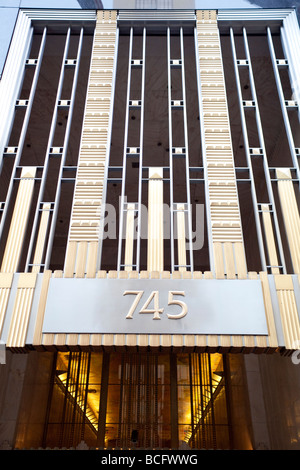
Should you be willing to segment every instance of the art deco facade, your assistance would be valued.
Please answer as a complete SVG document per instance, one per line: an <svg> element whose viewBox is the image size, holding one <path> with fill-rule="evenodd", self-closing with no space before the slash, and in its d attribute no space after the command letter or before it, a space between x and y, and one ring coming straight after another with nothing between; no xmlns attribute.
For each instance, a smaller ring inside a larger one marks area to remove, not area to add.
<svg viewBox="0 0 300 470"><path fill-rule="evenodd" d="M0 445L4 448L75 448L80 444L91 448L300 449L299 288L300 260L299 177L300 134L299 127L299 27L294 9L202 10L192 8L183 10L103 9L20 9L0 80L0 154L1 158L0 215L0 331L2 362L0 369Z"/></svg>

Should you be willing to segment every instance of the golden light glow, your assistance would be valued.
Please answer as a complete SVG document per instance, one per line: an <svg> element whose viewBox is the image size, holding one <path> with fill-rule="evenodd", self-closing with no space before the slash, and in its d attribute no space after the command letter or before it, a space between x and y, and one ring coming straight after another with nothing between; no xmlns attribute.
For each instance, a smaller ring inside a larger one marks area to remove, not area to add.
<svg viewBox="0 0 300 470"><path fill-rule="evenodd" d="M211 380L201 386L203 390L199 391L200 377L199 368L193 368L193 383L198 385L194 387L197 388L196 394L201 394L201 404L194 399L193 408L193 426L190 424L183 429L183 436L180 437L184 442L189 443L193 433L193 429L198 429L206 423L211 416L211 408L210 406L215 397L216 392L221 381L223 376L218 370L222 371L223 368L222 363L222 356L218 354L210 355ZM185 423L192 423L192 419L191 406L188 406L183 416L183 419ZM200 373L204 376L209 376L208 365L206 361L202 365L204 366ZM190 390L185 398L186 404L189 404L190 400ZM225 392L223 386L219 393ZM181 402L181 407L184 405ZM205 358L208 358L207 354Z"/></svg>
<svg viewBox="0 0 300 470"><path fill-rule="evenodd" d="M65 388L72 399L76 401L76 406L84 413L86 418L95 430L98 431L98 414L100 395L100 385L91 384L91 388L86 386L87 380L87 375L85 369L79 371L79 377L78 374L78 366L74 360L74 367L71 368L69 374L69 380L67 371L68 367L69 355L68 354L60 354L59 357L60 361L59 368L66 371L57 374L57 377L63 387ZM89 376L89 383L91 383L91 379Z"/></svg>
<svg viewBox="0 0 300 470"><path fill-rule="evenodd" d="M105 424L105 447L110 448L146 447L157 448L168 447L171 442L171 415L170 394L171 382L169 355L137 354L114 354L110 358ZM196 445L213 446L214 442L211 432L215 433L215 418L219 412L221 419L226 419L224 385L223 359L221 354L178 354L176 379L172 386L177 386L178 402L178 435L180 443L192 448ZM79 412L81 423L89 424L96 437L99 430L99 413L101 384L102 356L96 353L89 357L90 364L87 368L88 354L72 352L74 353L59 353L57 358L56 383L75 411ZM131 439L133 430L138 434L138 442Z"/></svg>

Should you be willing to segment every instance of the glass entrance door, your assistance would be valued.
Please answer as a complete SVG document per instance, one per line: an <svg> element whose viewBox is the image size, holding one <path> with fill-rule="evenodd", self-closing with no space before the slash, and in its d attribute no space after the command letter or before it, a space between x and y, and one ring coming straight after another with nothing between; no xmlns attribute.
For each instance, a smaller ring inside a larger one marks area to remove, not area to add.
<svg viewBox="0 0 300 470"><path fill-rule="evenodd" d="M228 410L226 396L226 379L223 356L219 354L184 354L152 353L117 353L105 354L93 352L66 352L57 355L49 402L49 411L45 431L44 447L75 448L82 440L91 448L132 449L230 449Z"/></svg>

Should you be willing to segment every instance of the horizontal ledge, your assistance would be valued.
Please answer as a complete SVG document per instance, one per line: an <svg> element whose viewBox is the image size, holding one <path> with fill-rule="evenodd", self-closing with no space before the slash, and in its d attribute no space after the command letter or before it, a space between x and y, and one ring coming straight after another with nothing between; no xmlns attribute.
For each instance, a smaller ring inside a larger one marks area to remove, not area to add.
<svg viewBox="0 0 300 470"><path fill-rule="evenodd" d="M161 335L160 342L155 341L156 344L151 344L151 335L147 335L146 342L144 337L142 345L139 341L132 345L132 339L125 341L125 339L116 337L108 341L100 335L96 338L89 338L90 344L80 344L81 339L78 337L78 343L68 344L56 344L56 341L48 344L32 345L27 345L23 347L6 347L14 353L26 353L32 350L54 352L58 351L71 352L77 351L94 352L120 352L124 351L133 352L143 351L156 352L193 353L217 353L224 354L229 353L236 354L240 353L249 354L265 354L278 353L285 356L290 356L294 351L283 348L275 347L266 345L262 346L257 345L249 346L243 344L229 345L210 344L210 338L198 338L202 344L188 344L189 340L192 339L189 335L184 335L180 344L173 344L166 338L170 335ZM232 335L231 340L240 340L240 337L233 337ZM131 335L135 337L140 335ZM119 335L120 337L126 335Z"/></svg>
<svg viewBox="0 0 300 470"><path fill-rule="evenodd" d="M92 278L89 276L87 279L91 279L95 278L102 279L173 279L211 279L218 279L212 271L178 271L176 270L172 272L167 270L163 271L151 271L143 270L139 271L111 270L108 271L104 270L97 270ZM262 272L249 271L249 272L245 274L245 279L252 279L256 276L259 276ZM51 272L53 277L58 276L64 278L64 271L60 270ZM235 241L230 241L218 242L222 244L242 244L239 240ZM73 243L89 243L89 240L84 240L76 241L74 238ZM238 274L236 274L236 278L238 279Z"/></svg>

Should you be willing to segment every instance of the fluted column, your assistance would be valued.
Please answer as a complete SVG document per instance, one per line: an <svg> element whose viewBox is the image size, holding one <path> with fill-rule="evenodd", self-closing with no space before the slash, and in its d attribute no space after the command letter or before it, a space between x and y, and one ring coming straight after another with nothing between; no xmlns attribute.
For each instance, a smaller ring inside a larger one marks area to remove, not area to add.
<svg viewBox="0 0 300 470"><path fill-rule="evenodd" d="M86 273L90 277L94 277L97 269L97 258L101 225L101 210L105 173L105 166L108 149L110 116L111 107L116 42L117 22L117 11L99 10L97 14L97 19L92 54L85 112L84 117L77 175L75 186L73 204L64 273L64 277L82 276Z"/></svg>
<svg viewBox="0 0 300 470"><path fill-rule="evenodd" d="M164 266L163 233L163 169L154 167L149 169L149 184L148 207L148 241L147 264L148 271L163 271Z"/></svg>
<svg viewBox="0 0 300 470"><path fill-rule="evenodd" d="M217 12L213 10L197 11L197 38L200 81L200 97L202 114L204 149L205 168L207 181L208 210L210 215L210 225L209 229L211 236L214 270L217 277L234 277L238 275L242 277L246 276L246 267L242 228L233 155L231 136L221 49L217 19Z"/></svg>
<svg viewBox="0 0 300 470"><path fill-rule="evenodd" d="M275 170L278 181L278 189L280 202L288 241L294 272L296 274L300 274L300 220L298 208L290 169L286 168L280 168Z"/></svg>
<svg viewBox="0 0 300 470"><path fill-rule="evenodd" d="M35 181L36 167L24 167L22 170L18 190L11 221L1 268L1 273L12 273L16 271L19 263L26 231L33 193Z"/></svg>

